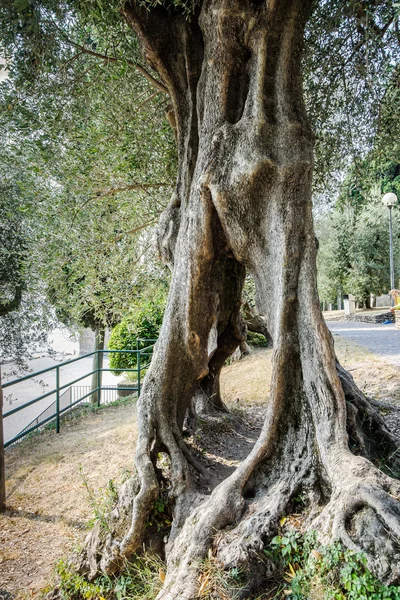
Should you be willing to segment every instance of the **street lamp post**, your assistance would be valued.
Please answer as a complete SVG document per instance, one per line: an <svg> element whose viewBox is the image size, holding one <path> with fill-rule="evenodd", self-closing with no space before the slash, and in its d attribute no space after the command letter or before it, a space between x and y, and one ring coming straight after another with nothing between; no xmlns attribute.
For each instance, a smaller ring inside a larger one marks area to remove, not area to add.
<svg viewBox="0 0 400 600"><path fill-rule="evenodd" d="M394 274L393 246L392 218L392 210L393 206L397 203L397 198L396 194L392 193L388 193L383 196L382 201L383 204L388 207L389 211L389 228L390 250L390 285L392 291L395 287ZM394 298L392 296L391 302L394 306Z"/></svg>

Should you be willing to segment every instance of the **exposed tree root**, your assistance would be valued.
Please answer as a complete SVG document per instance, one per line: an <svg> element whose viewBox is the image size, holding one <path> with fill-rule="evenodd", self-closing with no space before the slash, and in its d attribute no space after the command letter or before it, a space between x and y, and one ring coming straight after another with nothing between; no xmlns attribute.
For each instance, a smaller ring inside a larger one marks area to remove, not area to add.
<svg viewBox="0 0 400 600"><path fill-rule="evenodd" d="M383 582L399 584L400 580L400 482L388 477L363 458L353 456L351 460L340 469L341 475L334 488L328 503L316 519L309 525L322 533L322 539L338 539L347 547L357 552L365 552L369 567Z"/></svg>
<svg viewBox="0 0 400 600"><path fill-rule="evenodd" d="M397 455L396 450L399 446L400 438L388 429L382 417L377 410L380 404L371 402L357 387L350 373L346 371L337 363L337 371L347 403L347 428L350 439L350 445L353 452L377 461L383 461L387 460L392 463L395 472L400 473L400 456Z"/></svg>

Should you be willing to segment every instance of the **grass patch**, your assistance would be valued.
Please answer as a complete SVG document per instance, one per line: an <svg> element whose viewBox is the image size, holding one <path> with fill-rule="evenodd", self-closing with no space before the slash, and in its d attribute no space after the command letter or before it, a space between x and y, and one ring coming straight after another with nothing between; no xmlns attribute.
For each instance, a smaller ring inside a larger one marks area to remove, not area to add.
<svg viewBox="0 0 400 600"><path fill-rule="evenodd" d="M86 416L95 413L105 410L111 407L125 406L134 403L137 399L137 395L132 395L128 396L122 397L106 404L101 404L98 406L97 404L87 403L78 404L69 411L60 416L60 424L70 422ZM54 417L54 420L39 428L26 436L26 438L40 434L42 430L49 431L56 430L56 421Z"/></svg>
<svg viewBox="0 0 400 600"><path fill-rule="evenodd" d="M89 504L93 512L93 516L87 523L87 528L92 529L97 520L105 531L110 531L108 520L109 515L117 499L118 495L116 485L112 479L109 480L105 489L101 496L97 496L94 488L89 481L83 470L82 465L80 468L80 473L83 485L87 493L89 501Z"/></svg>
<svg viewBox="0 0 400 600"><path fill-rule="evenodd" d="M136 558L131 562L126 562L122 575L109 577L104 575L100 577L93 582L89 582L82 576L68 563L62 560L57 565L56 570L58 582L57 589L62 600L124 600L130 598L137 600L153 600L161 589L165 578L165 565L156 555L144 555Z"/></svg>

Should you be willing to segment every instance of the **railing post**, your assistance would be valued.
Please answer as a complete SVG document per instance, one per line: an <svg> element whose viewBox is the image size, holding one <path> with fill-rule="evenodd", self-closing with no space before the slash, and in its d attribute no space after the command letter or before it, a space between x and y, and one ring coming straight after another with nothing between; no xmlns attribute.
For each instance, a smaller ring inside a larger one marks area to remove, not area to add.
<svg viewBox="0 0 400 600"><path fill-rule="evenodd" d="M3 394L1 382L1 366L0 368L0 512L4 511L6 507L6 501L5 478L5 467L4 444L3 419Z"/></svg>
<svg viewBox="0 0 400 600"><path fill-rule="evenodd" d="M141 353L139 349L137 352L137 363L138 379L137 383L138 387L138 399L140 395L141 385Z"/></svg>
<svg viewBox="0 0 400 600"><path fill-rule="evenodd" d="M56 433L60 433L60 383L60 379L59 366L57 366L56 369Z"/></svg>
<svg viewBox="0 0 400 600"><path fill-rule="evenodd" d="M97 389L98 387L97 396L97 406L100 406L101 400L101 379L100 360L100 351L97 351Z"/></svg>

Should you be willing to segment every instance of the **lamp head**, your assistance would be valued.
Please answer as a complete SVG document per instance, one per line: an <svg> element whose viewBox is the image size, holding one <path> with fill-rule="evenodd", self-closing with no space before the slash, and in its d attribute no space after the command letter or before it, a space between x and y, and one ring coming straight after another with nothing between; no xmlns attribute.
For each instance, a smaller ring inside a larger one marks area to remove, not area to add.
<svg viewBox="0 0 400 600"><path fill-rule="evenodd" d="M397 202L397 198L396 194L392 193L387 193L383 196L382 201L382 203L389 208L393 207Z"/></svg>

